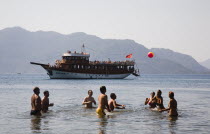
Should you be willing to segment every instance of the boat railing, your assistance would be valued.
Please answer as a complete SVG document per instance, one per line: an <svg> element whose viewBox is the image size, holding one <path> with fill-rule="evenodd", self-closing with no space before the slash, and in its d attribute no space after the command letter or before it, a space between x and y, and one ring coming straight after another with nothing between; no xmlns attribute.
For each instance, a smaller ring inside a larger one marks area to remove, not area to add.
<svg viewBox="0 0 210 134"><path fill-rule="evenodd" d="M89 61L89 64L94 65L130 65L131 66L135 64L135 62L133 61L127 61L129 60L123 61L113 61L115 62L109 61L98 61L94 60L96 61ZM66 63L68 61L64 59L60 60L56 60L55 64L59 64L57 65L64 63Z"/></svg>
<svg viewBox="0 0 210 134"><path fill-rule="evenodd" d="M108 64L113 65L133 65L136 63L133 61L114 61L116 62L108 61L91 61L88 63L95 65L108 65L106 64L110 65Z"/></svg>

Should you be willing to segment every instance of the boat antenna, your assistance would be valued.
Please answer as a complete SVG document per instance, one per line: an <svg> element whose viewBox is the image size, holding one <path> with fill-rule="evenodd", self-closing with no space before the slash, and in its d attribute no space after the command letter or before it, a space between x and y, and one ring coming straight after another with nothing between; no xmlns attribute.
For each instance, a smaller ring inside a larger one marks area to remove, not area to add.
<svg viewBox="0 0 210 134"><path fill-rule="evenodd" d="M81 48L81 53L86 53L85 47L84 42Z"/></svg>

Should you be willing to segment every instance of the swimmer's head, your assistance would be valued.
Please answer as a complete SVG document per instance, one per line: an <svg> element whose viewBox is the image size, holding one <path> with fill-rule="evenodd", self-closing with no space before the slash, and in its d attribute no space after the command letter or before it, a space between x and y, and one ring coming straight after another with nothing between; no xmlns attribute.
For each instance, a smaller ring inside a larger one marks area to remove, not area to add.
<svg viewBox="0 0 210 134"><path fill-rule="evenodd" d="M91 96L93 95L93 91L92 90L88 90L88 95Z"/></svg>
<svg viewBox="0 0 210 134"><path fill-rule="evenodd" d="M174 92L170 91L169 94L169 98L172 98L170 99L174 98Z"/></svg>
<svg viewBox="0 0 210 134"><path fill-rule="evenodd" d="M49 97L49 91L46 90L43 92L44 96Z"/></svg>
<svg viewBox="0 0 210 134"><path fill-rule="evenodd" d="M105 86L101 86L100 88L100 92L104 94L106 91L106 87Z"/></svg>
<svg viewBox="0 0 210 134"><path fill-rule="evenodd" d="M110 95L111 99L116 99L117 97L115 93L111 93Z"/></svg>
<svg viewBox="0 0 210 134"><path fill-rule="evenodd" d="M34 87L33 91L34 91L35 94L39 94L40 92L40 91L39 87Z"/></svg>
<svg viewBox="0 0 210 134"><path fill-rule="evenodd" d="M162 92L163 91L159 90L157 92L157 96L161 96Z"/></svg>
<svg viewBox="0 0 210 134"><path fill-rule="evenodd" d="M151 92L150 94L153 98L155 96L155 92Z"/></svg>

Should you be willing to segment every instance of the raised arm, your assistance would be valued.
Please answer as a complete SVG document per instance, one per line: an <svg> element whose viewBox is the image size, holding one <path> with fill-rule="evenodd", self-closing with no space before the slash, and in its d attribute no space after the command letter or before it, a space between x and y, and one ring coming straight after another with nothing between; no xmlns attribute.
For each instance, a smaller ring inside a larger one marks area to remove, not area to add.
<svg viewBox="0 0 210 134"><path fill-rule="evenodd" d="M147 105L149 101L148 97L147 99L146 97L145 104L146 105Z"/></svg>

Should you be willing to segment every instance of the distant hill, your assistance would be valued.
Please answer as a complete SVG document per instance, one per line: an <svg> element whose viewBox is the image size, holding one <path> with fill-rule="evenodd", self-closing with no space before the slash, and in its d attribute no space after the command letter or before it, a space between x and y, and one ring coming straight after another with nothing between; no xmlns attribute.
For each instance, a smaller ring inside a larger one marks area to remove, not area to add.
<svg viewBox="0 0 210 134"><path fill-rule="evenodd" d="M210 69L210 59L208 59L202 62L200 62L201 65L209 69Z"/></svg>
<svg viewBox="0 0 210 134"><path fill-rule="evenodd" d="M31 61L36 62L53 64L56 59L60 59L63 53L68 50L73 51L81 51L81 47L84 42L86 48L86 52L91 53L91 60L107 60L109 59L113 61L126 60L125 55L132 53L139 68L142 74L186 74L209 73L210 71L206 68L202 66L190 56L188 55L177 53L170 50L162 49L152 49L150 50L142 45L135 42L136 41L125 39L126 40L108 39L102 39L98 37L93 35L89 35L85 33L74 33L67 35L62 34L50 31L43 31L31 32L19 27L13 27L0 30L0 58L1 68L0 73L46 73L45 70L38 66L31 65L30 63ZM150 51L154 51L156 57L152 58L148 58L146 54Z"/></svg>
<svg viewBox="0 0 210 134"><path fill-rule="evenodd" d="M195 73L200 73L209 72L209 69L206 68L201 65L191 56L184 54L180 54L182 53L175 52L171 50L162 48L154 48L150 50L155 53L155 54L159 56L158 57L162 59L166 59L172 61L181 65L188 69L192 70Z"/></svg>

